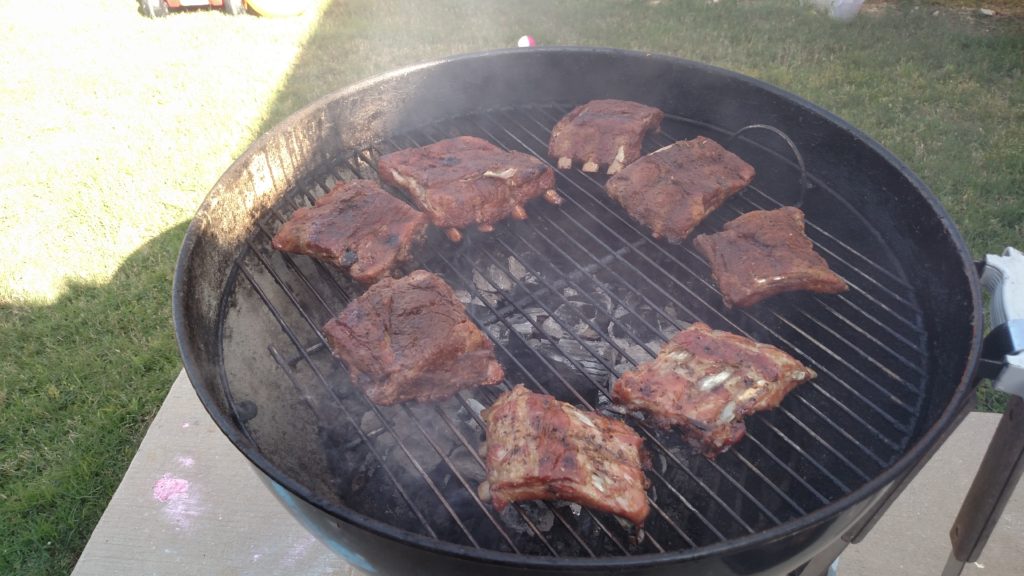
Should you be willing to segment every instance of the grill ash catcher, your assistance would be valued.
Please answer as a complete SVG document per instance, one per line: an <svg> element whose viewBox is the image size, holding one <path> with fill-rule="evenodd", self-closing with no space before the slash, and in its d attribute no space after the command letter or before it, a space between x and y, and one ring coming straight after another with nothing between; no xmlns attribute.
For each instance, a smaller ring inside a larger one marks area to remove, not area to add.
<svg viewBox="0 0 1024 576"><path fill-rule="evenodd" d="M470 55L394 72L323 98L261 136L220 178L189 227L178 262L173 292L174 322L186 371L208 413L292 514L317 537L359 569L378 574L582 574L824 575L845 546L859 541L972 406L979 377L1003 373L998 385L1020 393L1021 315L1011 302L1020 253L988 258L986 281L1003 271L1002 297L1007 315L983 346L980 274L951 218L924 184L891 153L835 116L773 86L725 70L664 56L602 49L544 47ZM293 211L327 192L338 180L375 179L380 154L466 134L545 159L551 126L572 107L598 97L631 100L659 107L666 114L660 133L649 137L643 153L701 134L715 139L758 169L753 183L711 215L693 234L714 230L743 212L800 203L814 247L852 287L842 295L784 294L746 310L727 310L693 244L657 242L603 191L605 176L560 169L556 180L562 206L530 203L526 221L504 221L489 233L470 231L455 245L434 228L406 272L422 267L442 276L491 340L508 377L502 386L461 392L447 402L376 406L349 384L346 369L330 356L320 327L363 291L340 271L315 260L274 251L269 239ZM607 387L623 372L655 356L665 339L695 320L781 347L820 375L788 396L777 409L746 418L748 437L713 461L697 454L674 434L631 420L652 454L650 513L641 539L606 514L559 502L521 503L498 513L475 494L483 475L481 410L517 382L583 408L611 413ZM1018 443L995 444L986 462L954 531L954 563L975 558L1020 473L1020 398L1015 398L999 430Z"/></svg>

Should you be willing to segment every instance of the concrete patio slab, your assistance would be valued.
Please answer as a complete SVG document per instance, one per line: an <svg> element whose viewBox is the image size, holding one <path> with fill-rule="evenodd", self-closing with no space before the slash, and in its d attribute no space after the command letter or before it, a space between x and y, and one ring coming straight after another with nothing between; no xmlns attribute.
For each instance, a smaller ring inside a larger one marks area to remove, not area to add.
<svg viewBox="0 0 1024 576"><path fill-rule="evenodd" d="M72 573L76 576L177 576L188 574L357 576L363 574L327 549L304 530L273 497L241 454L228 442L199 403L184 372L178 377ZM839 560L840 576L933 576L939 574L949 551L948 531L998 420L997 415L975 413L969 416L903 494L862 544L849 548ZM1024 496L1020 491L1012 498L980 561L965 568L964 575L1015 576L1022 573L1024 558Z"/></svg>

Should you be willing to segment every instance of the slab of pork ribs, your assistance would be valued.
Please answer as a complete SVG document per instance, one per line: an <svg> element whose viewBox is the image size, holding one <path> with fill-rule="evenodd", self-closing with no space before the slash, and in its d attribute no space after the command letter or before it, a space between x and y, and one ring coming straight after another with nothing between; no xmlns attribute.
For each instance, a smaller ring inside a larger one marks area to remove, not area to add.
<svg viewBox="0 0 1024 576"><path fill-rule="evenodd" d="M493 224L510 216L521 220L528 217L522 205L541 194L550 202L557 205L562 201L555 191L554 171L538 158L521 152L504 150L482 139L469 136L460 136L417 148L404 149L382 156L378 163L378 171L382 180L405 190L420 209L425 212L433 224L445 229L450 239L457 242L461 237L459 229L475 224L482 231L493 231Z"/></svg>
<svg viewBox="0 0 1024 576"><path fill-rule="evenodd" d="M758 343L745 337L727 332L714 330L702 323L696 323L677 334L663 347L655 359L623 374L613 385L612 400L630 410L638 410L650 415L654 423L665 428L676 426L691 443L705 455L712 458L743 438L745 434L744 416L776 407L788 393L800 384L816 377L815 372L773 345Z"/></svg>
<svg viewBox="0 0 1024 576"><path fill-rule="evenodd" d="M570 169L574 162L581 163L583 172L597 172L602 166L607 168L607 174L614 174L640 157L644 137L651 130L657 130L664 116L662 111L656 108L629 101L605 99L592 101L575 108L559 121L552 130L549 142L549 157L557 160L559 169Z"/></svg>
<svg viewBox="0 0 1024 576"><path fill-rule="evenodd" d="M650 228L654 238L664 238L673 243L683 241L705 217L750 183L755 174L754 168L709 138L699 136L691 140L679 141L649 154L631 164L607 181L606 188L610 196L621 204L633 218Z"/></svg>
<svg viewBox="0 0 1024 576"><path fill-rule="evenodd" d="M721 232L697 236L694 240L695 247L710 263L712 274L728 307L747 307L776 294L792 291L808 291L830 294L840 293L848 289L846 282L829 268L824 258L814 251L812 241L804 234L804 213L799 209L792 206L769 211L753 211L740 216L725 224Z"/></svg>
<svg viewBox="0 0 1024 576"><path fill-rule="evenodd" d="M486 426L487 443L486 454L487 479L478 490L483 500L489 499L499 512L512 502L527 500L566 500L619 516L641 528L649 512L646 490L648 483L642 469L646 456L640 436L625 423L591 412L584 412L549 395L533 393L520 384L497 399L494 404L482 413Z"/></svg>
<svg viewBox="0 0 1024 576"><path fill-rule="evenodd" d="M465 388L496 384L503 379L503 371L494 354L492 343L468 317L450 287L439 277L427 271L418 270L400 279L386 278L375 284L351 303L335 318L325 324L323 330L332 353L348 366L353 384L362 389L374 403L388 405L408 400L431 401L444 399Z"/></svg>
<svg viewBox="0 0 1024 576"><path fill-rule="evenodd" d="M422 241L428 221L424 215L386 192L374 181L354 180L337 184L330 192L317 199L314 206L297 209L278 231L272 240L272 247L285 252L308 255L346 269L352 278L365 285L372 284L411 258L411 249Z"/></svg>

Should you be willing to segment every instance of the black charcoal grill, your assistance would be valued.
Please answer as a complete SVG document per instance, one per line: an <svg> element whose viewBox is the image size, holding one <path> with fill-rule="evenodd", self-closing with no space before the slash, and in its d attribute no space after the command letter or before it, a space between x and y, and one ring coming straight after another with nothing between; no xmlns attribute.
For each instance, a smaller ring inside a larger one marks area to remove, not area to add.
<svg viewBox="0 0 1024 576"><path fill-rule="evenodd" d="M197 214L182 249L174 289L175 322L187 372L211 416L295 515L333 549L364 570L383 574L568 573L762 574L821 573L847 542L858 538L969 407L979 356L982 323L977 273L952 221L924 185L892 155L836 117L771 86L730 72L673 58L609 50L552 48L497 52L459 58L393 73L319 100L263 136L225 173ZM315 260L273 252L268 240L294 209L311 203L339 180L376 177L376 159L384 153L465 133L544 158L550 129L574 104L605 97L635 100L664 109L667 118L644 152L699 133L717 140L757 168L755 183L709 217L696 233L718 230L725 221L750 210L800 204L807 215L807 235L852 289L839 296L783 295L748 310L727 310L690 242L674 245L656 241L603 192L604 176L559 170L557 186L565 204L531 203L528 221L504 221L490 234L471 231L456 245L435 228L406 271L425 267L451 283L473 319L490 335L508 377L504 386L464 392L445 403L376 407L349 384L345 368L330 356L319 328L362 291L342 273ZM777 345L815 369L820 377L791 394L777 410L747 419L748 438L714 461L700 457L675 435L633 421L653 454L651 513L644 534L635 534L611 516L564 503L523 503L498 513L478 499L475 488L483 478L480 410L518 381L582 407L611 413L606 393L618 374L652 357L673 332L697 320Z"/></svg>

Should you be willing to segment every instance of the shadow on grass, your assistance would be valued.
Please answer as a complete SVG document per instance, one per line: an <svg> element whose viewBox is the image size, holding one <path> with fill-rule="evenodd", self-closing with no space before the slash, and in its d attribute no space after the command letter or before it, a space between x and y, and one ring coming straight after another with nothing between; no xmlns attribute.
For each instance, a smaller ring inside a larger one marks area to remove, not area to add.
<svg viewBox="0 0 1024 576"><path fill-rule="evenodd" d="M68 574L121 478L181 365L171 323L170 300L174 264L187 224L182 222L145 244L124 261L108 284L71 284L58 300L48 305L3 305L0 309L0 347L4 356L0 375L0 574Z"/></svg>

